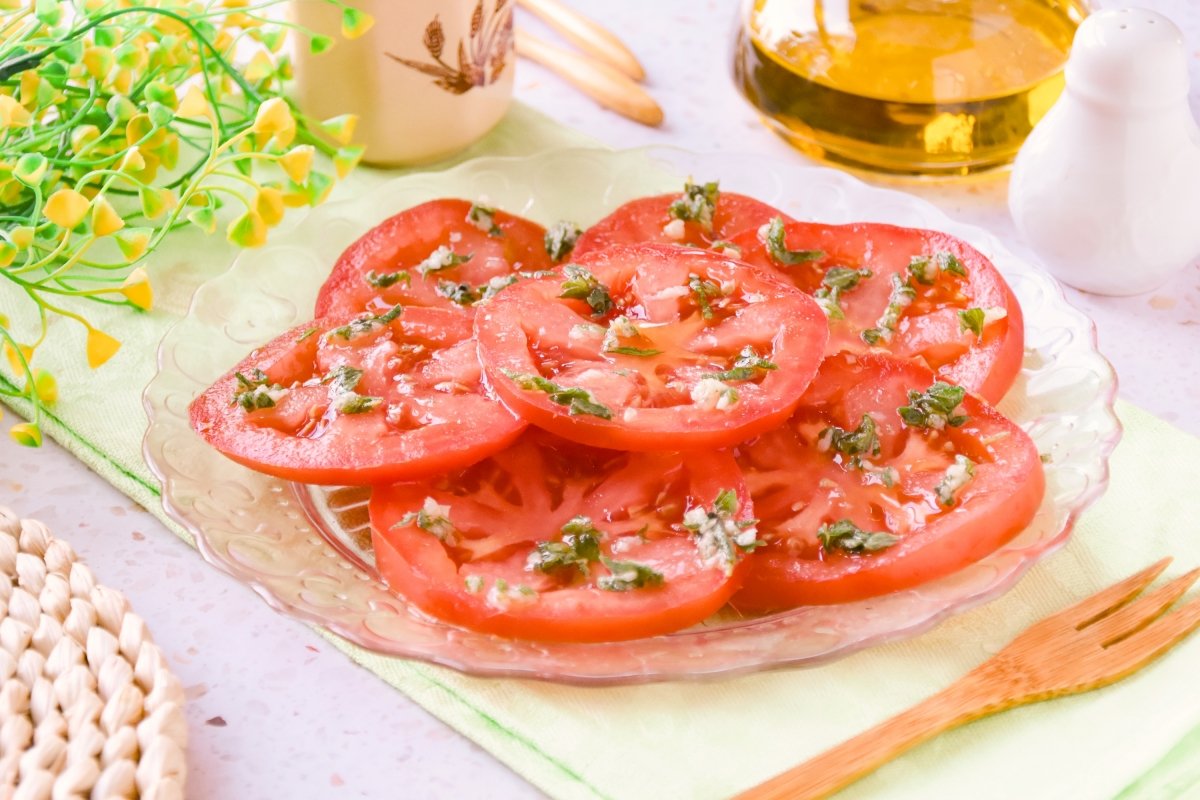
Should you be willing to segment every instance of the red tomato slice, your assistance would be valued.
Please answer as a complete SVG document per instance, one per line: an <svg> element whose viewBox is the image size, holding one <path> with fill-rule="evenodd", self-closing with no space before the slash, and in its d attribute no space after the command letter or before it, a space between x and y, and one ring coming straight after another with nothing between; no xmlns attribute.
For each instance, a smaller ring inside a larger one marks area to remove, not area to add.
<svg viewBox="0 0 1200 800"><path fill-rule="evenodd" d="M683 195L675 194L646 197L628 202L589 228L579 237L574 253L576 257L614 245L652 242L694 246L707 249L715 242L726 241L745 230L757 228L777 216L788 218L777 209L748 196L730 192L715 192L710 220L679 219L671 214L671 205L677 201L687 202L689 191L694 195L701 193L704 187L688 184ZM703 210L697 215L682 207L677 207L684 216L704 216ZM703 207L703 200L698 197L696 201Z"/></svg>
<svg viewBox="0 0 1200 800"><path fill-rule="evenodd" d="M357 313L366 310L378 313L396 305L468 309L480 299L496 292L520 272L550 269L554 264L545 250L545 230L540 225L502 211L482 212L466 200L444 199L421 204L393 216L364 234L341 255L318 295L315 312L318 317ZM469 217L476 208L475 222Z"/></svg>
<svg viewBox="0 0 1200 800"><path fill-rule="evenodd" d="M798 251L795 265L785 265L767 245L761 231L746 231L733 239L745 261L780 272L802 290L815 296L830 316L829 353L885 350L900 357L924 361L943 380L954 382L994 403L1001 399L1019 372L1023 356L1023 323L1020 305L1002 277L987 258L963 241L943 233L872 223L837 225L794 222L783 225L785 250ZM892 305L898 315L893 331L884 324L886 312L896 295L894 281L912 289L908 305ZM852 288L835 289L838 279L854 281L849 270L870 270L870 277L860 277ZM978 329L971 330L959 312L981 315ZM872 330L878 335L873 344L863 340Z"/></svg>
<svg viewBox="0 0 1200 800"><path fill-rule="evenodd" d="M906 422L898 408L912 405L907 392L927 392L936 377L921 366L883 356L842 354L827 359L799 409L784 426L741 446L737 454L759 518L760 538L767 542L749 563L745 585L732 604L740 610L764 611L802 605L846 602L903 589L945 576L989 554L1025 528L1033 518L1045 492L1040 458L1031 439L1015 424L969 393L954 410L928 405L930 429ZM874 424L878 453L864 433L864 414ZM943 405L956 402L955 387L941 382ZM830 425L858 436L829 432Z"/></svg>
<svg viewBox="0 0 1200 800"><path fill-rule="evenodd" d="M289 331L249 355L190 405L191 425L206 441L230 458L253 469L290 480L319 484L358 485L404 480L469 464L501 449L517 437L525 425L493 398L482 382L468 317L446 310L409 308L397 317L364 315L321 319Z"/></svg>
<svg viewBox="0 0 1200 800"><path fill-rule="evenodd" d="M818 369L827 334L824 316L812 300L772 275L711 251L650 244L616 247L590 254L549 277L519 283L487 304L476 317L476 334L487 377L503 400L526 420L568 439L591 445L641 451L727 446L775 426L788 417Z"/></svg>
<svg viewBox="0 0 1200 800"><path fill-rule="evenodd" d="M628 453L584 447L531 429L510 448L468 468L423 481L375 488L369 506L377 568L388 585L423 611L451 623L504 636L547 641L596 641L630 639L667 633L700 622L725 604L740 582L744 551L755 536L749 502L736 503L747 495L735 463L728 453Z"/></svg>

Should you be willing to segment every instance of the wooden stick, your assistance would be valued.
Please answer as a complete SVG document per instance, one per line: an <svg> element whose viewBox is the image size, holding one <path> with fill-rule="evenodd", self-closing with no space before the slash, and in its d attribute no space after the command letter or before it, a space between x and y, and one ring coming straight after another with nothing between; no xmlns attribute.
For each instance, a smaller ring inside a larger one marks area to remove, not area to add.
<svg viewBox="0 0 1200 800"><path fill-rule="evenodd" d="M518 55L540 64L571 83L603 106L644 125L657 126L663 121L663 110L647 92L615 68L576 52L546 42L518 28L516 35L516 51Z"/></svg>
<svg viewBox="0 0 1200 800"><path fill-rule="evenodd" d="M574 45L595 58L615 68L633 80L640 82L645 78L645 71L635 56L615 35L595 22L564 5L558 0L518 0L519 5L538 17Z"/></svg>

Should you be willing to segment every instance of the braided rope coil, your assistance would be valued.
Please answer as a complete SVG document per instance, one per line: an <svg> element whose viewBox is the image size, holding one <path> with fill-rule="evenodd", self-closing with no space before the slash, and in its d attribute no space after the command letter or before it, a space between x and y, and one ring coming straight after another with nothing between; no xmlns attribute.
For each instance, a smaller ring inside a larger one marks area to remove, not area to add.
<svg viewBox="0 0 1200 800"><path fill-rule="evenodd" d="M144 623L121 593L99 584L66 542L55 539L41 522L21 519L0 505L0 800L57 800L134 798L172 800L184 797L186 730L182 689Z"/></svg>

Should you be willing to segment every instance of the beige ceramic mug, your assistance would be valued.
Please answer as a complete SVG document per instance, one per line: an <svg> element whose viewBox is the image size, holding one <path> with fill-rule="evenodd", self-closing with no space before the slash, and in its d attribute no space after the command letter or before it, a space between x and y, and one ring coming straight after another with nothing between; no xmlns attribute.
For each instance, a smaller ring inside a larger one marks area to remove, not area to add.
<svg viewBox="0 0 1200 800"><path fill-rule="evenodd" d="M514 68L512 0L353 0L352 5L374 17L375 25L361 37L349 41L339 35L340 9L322 0L292 0L290 17L302 26L334 38L335 45L321 54L313 54L301 43L295 54L295 100L306 115L321 119L352 112L360 117L355 140L366 147L364 162L381 165L413 164L437 160L463 149L487 133L502 118L511 100Z"/></svg>

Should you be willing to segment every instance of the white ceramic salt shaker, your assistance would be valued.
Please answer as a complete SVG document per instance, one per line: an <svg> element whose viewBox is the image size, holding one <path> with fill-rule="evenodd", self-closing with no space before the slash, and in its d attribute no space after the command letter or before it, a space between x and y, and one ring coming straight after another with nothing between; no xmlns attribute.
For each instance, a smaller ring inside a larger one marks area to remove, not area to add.
<svg viewBox="0 0 1200 800"><path fill-rule="evenodd" d="M1180 30L1164 16L1141 8L1102 11L1086 18L1079 27L1065 72L1066 88L1059 101L1032 132L1015 161L1009 191L1009 206L1019 234L1042 256L1049 270L1062 281L1081 290L1110 295L1128 295L1154 290L1200 254L1200 131L1188 107L1187 57Z"/></svg>

